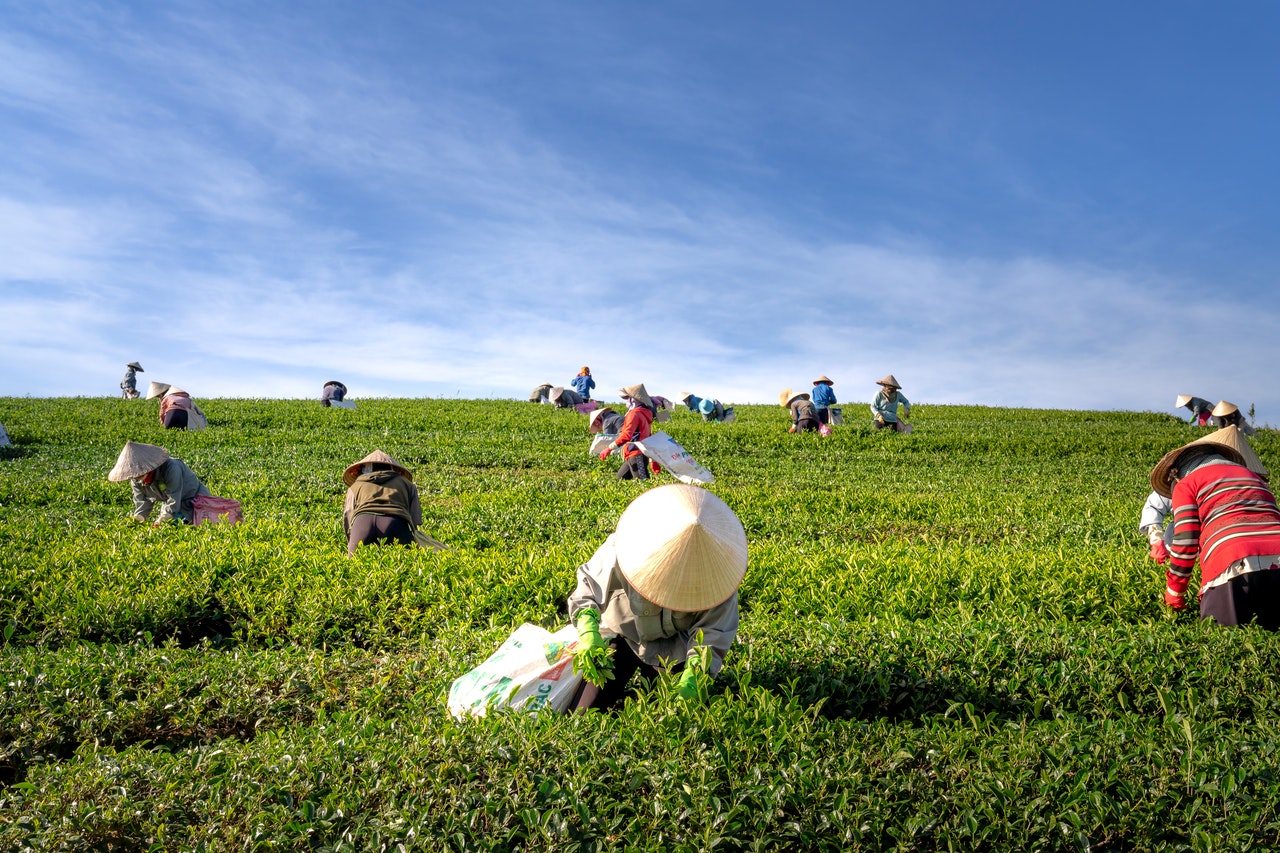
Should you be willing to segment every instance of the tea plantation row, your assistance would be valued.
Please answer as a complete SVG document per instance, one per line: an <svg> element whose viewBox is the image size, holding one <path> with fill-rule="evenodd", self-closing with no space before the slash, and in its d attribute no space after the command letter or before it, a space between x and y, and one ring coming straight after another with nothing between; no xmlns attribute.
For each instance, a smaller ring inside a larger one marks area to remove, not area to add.
<svg viewBox="0 0 1280 853"><path fill-rule="evenodd" d="M449 682L482 660L523 620L558 628L576 568L609 533L627 502L653 484L615 481L615 465L588 456L585 417L512 401L362 400L355 411L321 409L314 401L206 400L207 433L163 432L152 401L4 398L0 416L16 445L0 453L0 849L197 850L1266 850L1280 837L1280 639L1261 631L1218 629L1160 607L1161 576L1135 527L1154 460L1200 432L1166 415L918 406L911 437L848 424L830 437L788 435L782 408L740 405L738 423L718 426L681 411L665 428L718 476L713 489L739 513L751 542L739 638L707 704L684 705L662 688L643 692L618 713L452 721L443 707ZM412 468L422 494L426 530L454 550L365 549L349 560L341 534L342 468L379 447ZM244 525L154 529L128 521L129 489L104 477L126 439L160 443L190 464L215 493L242 500ZM1263 430L1253 442L1265 463L1280 465L1278 434Z"/></svg>

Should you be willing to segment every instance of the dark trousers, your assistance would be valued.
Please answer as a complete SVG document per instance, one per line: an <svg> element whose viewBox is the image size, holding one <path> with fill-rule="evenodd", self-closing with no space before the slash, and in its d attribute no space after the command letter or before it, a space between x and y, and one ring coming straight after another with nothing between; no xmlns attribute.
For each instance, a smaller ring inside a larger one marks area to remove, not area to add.
<svg viewBox="0 0 1280 853"><path fill-rule="evenodd" d="M820 423L830 425L830 412L828 408L817 408L816 410Z"/></svg>
<svg viewBox="0 0 1280 853"><path fill-rule="evenodd" d="M1245 625L1254 622L1266 630L1280 630L1280 570L1266 570L1244 574L1206 592L1200 599L1200 618L1210 618L1225 626Z"/></svg>
<svg viewBox="0 0 1280 853"><path fill-rule="evenodd" d="M188 425L188 414L186 410L175 408L166 412L162 420L163 427L166 429L186 429Z"/></svg>
<svg viewBox="0 0 1280 853"><path fill-rule="evenodd" d="M348 554L353 555L360 544L384 544L393 542L404 545L414 545L413 532L407 521L395 516L366 513L357 515L353 518L348 537Z"/></svg>
<svg viewBox="0 0 1280 853"><path fill-rule="evenodd" d="M818 419L814 418L802 418L795 422L795 432L811 431L815 431L819 429L820 423Z"/></svg>
<svg viewBox="0 0 1280 853"><path fill-rule="evenodd" d="M659 669L640 660L635 654L626 640L620 637L616 637L609 641L614 650L614 677L601 688L584 680L578 689L570 703L570 711L577 713L593 708L604 710L619 704L625 697L627 684L637 671L648 682L658 675Z"/></svg>
<svg viewBox="0 0 1280 853"><path fill-rule="evenodd" d="M648 479L649 475L648 458L642 453L637 453L636 455L624 460L622 467L617 471L617 479Z"/></svg>

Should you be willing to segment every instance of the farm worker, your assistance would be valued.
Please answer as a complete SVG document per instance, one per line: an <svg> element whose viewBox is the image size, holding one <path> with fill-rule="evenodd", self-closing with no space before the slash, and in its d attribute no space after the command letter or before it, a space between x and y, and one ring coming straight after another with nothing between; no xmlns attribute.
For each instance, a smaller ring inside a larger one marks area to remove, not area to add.
<svg viewBox="0 0 1280 853"><path fill-rule="evenodd" d="M158 527L165 522L191 523L194 516L193 500L198 496L211 496L210 492L183 461L171 456L167 450L156 445L127 441L107 479L112 482L131 481L134 521L143 522L148 519L155 505L159 502L160 510L154 526Z"/></svg>
<svg viewBox="0 0 1280 853"><path fill-rule="evenodd" d="M1254 428L1246 422L1235 404L1225 401L1219 401L1212 411L1215 425L1219 428L1230 426L1237 426L1247 437L1255 434Z"/></svg>
<svg viewBox="0 0 1280 853"><path fill-rule="evenodd" d="M207 420L203 412L192 400L189 394L182 389L168 384L152 381L148 390L147 399L160 398L159 420L165 429L180 429L203 430L207 425Z"/></svg>
<svg viewBox="0 0 1280 853"><path fill-rule="evenodd" d="M813 381L812 401L817 413L819 421L824 424L830 424L830 415L829 408L836 404L837 400L832 388L833 382L824 374Z"/></svg>
<svg viewBox="0 0 1280 853"><path fill-rule="evenodd" d="M898 432L907 432L905 420L910 417L911 407L909 401L901 392L901 386L893 375L889 374L875 383L881 386L881 391L876 394L870 406L876 429L890 428ZM903 422L899 423L897 412L899 404L903 406Z"/></svg>
<svg viewBox="0 0 1280 853"><path fill-rule="evenodd" d="M414 531L421 525L422 515L418 490L409 471L382 450L376 450L346 468L342 480L348 487L344 501L343 528L348 540L348 554L353 555L360 544L381 544L392 541L407 545L415 544Z"/></svg>
<svg viewBox="0 0 1280 853"><path fill-rule="evenodd" d="M590 368L587 366L583 366L578 374L571 382L572 387L578 394L582 398L580 402L586 402L591 400L591 392L594 388L596 384L590 373Z"/></svg>
<svg viewBox="0 0 1280 853"><path fill-rule="evenodd" d="M600 434L615 435L619 433L624 422L624 417L608 407L602 407L593 411L589 417L589 433L594 434Z"/></svg>
<svg viewBox="0 0 1280 853"><path fill-rule="evenodd" d="M622 700L628 681L637 670L648 682L662 670L680 673L677 694L686 700L703 696L735 638L739 620L737 591L747 569L748 553L745 530L734 512L717 496L698 486L672 484L649 490L631 502L620 518L616 530L577 572L577 586L568 599L569 615L579 630L579 642L589 648L612 647L614 676L602 686L583 681L570 707L579 713L589 708L609 708Z"/></svg>
<svg viewBox="0 0 1280 853"><path fill-rule="evenodd" d="M619 391L628 408L617 436L599 455L602 460L606 460L615 447L623 447L623 464L617 474L617 479L648 479L650 467L656 475L661 469L656 462L650 465L642 450L632 442L648 438L651 434L651 427L655 413L655 408L643 384L620 387Z"/></svg>
<svg viewBox="0 0 1280 853"><path fill-rule="evenodd" d="M1211 405L1207 400L1190 395L1177 395L1174 406L1181 408L1185 407L1191 411L1191 418L1189 422L1201 426L1208 425L1211 411Z"/></svg>
<svg viewBox="0 0 1280 853"><path fill-rule="evenodd" d="M1200 564L1199 610L1201 618L1211 618L1223 625L1243 625L1255 620L1267 630L1280 630L1280 510L1266 480L1266 470L1238 428L1231 425L1167 453L1154 468L1149 479L1154 490L1172 499L1174 528L1163 603L1176 610L1185 608L1185 593L1196 561Z"/></svg>
<svg viewBox="0 0 1280 853"><path fill-rule="evenodd" d="M792 421L789 432L793 433L818 430L821 425L809 394L804 392L796 392L791 389L787 389L780 394L779 401L781 406L788 409L791 413Z"/></svg>
<svg viewBox="0 0 1280 853"><path fill-rule="evenodd" d="M322 395L320 401L322 406L329 407L335 402L343 402L348 389L342 382L335 380L330 380L325 383L322 388Z"/></svg>
<svg viewBox="0 0 1280 853"><path fill-rule="evenodd" d="M528 400L533 403L545 403L549 402L548 396L553 386L549 383L542 383L533 390L530 394Z"/></svg>
<svg viewBox="0 0 1280 853"><path fill-rule="evenodd" d="M1172 510L1172 500L1153 490L1145 502L1140 515L1139 530L1148 537L1150 558L1161 564L1166 564L1169 559L1168 547L1172 543L1173 525L1165 526L1165 521Z"/></svg>
<svg viewBox="0 0 1280 853"><path fill-rule="evenodd" d="M136 372L145 372L142 366L138 362L134 361L127 364L124 376L120 383L120 387L122 392L122 398L127 399L136 399L139 395L136 389Z"/></svg>
<svg viewBox="0 0 1280 853"><path fill-rule="evenodd" d="M568 408L579 405L584 402L576 390L572 390L558 386L551 389L548 395L548 401L553 404L556 408Z"/></svg>
<svg viewBox="0 0 1280 853"><path fill-rule="evenodd" d="M651 395L652 402L657 409L668 411L673 408L672 403L669 399L659 395Z"/></svg>
<svg viewBox="0 0 1280 853"><path fill-rule="evenodd" d="M715 399L698 397L691 392L680 392L682 401L690 411L701 414L704 421L720 422L724 419L726 410L721 401Z"/></svg>

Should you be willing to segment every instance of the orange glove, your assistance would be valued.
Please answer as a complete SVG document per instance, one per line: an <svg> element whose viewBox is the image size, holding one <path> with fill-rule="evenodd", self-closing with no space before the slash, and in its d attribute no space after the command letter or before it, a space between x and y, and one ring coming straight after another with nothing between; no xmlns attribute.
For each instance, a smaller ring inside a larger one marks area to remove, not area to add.
<svg viewBox="0 0 1280 853"><path fill-rule="evenodd" d="M659 474L662 469L658 462L650 460L650 468L653 474Z"/></svg>
<svg viewBox="0 0 1280 853"><path fill-rule="evenodd" d="M1155 540L1150 545L1150 550L1149 554L1150 558L1160 564L1166 564L1169 560L1169 553L1166 546L1162 540Z"/></svg>
<svg viewBox="0 0 1280 853"><path fill-rule="evenodd" d="M1166 587L1163 599L1165 605L1175 610L1182 610L1186 608L1185 595L1173 592Z"/></svg>
<svg viewBox="0 0 1280 853"><path fill-rule="evenodd" d="M607 460L612 452L613 448L612 444L603 451L598 455L601 460Z"/></svg>

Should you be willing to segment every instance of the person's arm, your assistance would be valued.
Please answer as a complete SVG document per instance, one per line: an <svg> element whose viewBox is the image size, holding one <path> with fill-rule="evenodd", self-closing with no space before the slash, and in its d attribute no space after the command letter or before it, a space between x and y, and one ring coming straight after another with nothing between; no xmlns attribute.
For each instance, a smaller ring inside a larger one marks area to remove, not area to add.
<svg viewBox="0 0 1280 853"><path fill-rule="evenodd" d="M567 600L569 620L575 624L579 614L585 610L593 610L602 615L606 606L605 597L610 575L616 563L616 555L613 536L611 534L587 562L577 568L577 585Z"/></svg>
<svg viewBox="0 0 1280 853"><path fill-rule="evenodd" d="M688 649L686 657L686 666L692 659L700 657L702 647L709 649L711 653L707 675L715 676L722 667L724 658L735 639L739 623L738 600L736 592L729 600L718 606L702 613L697 622L683 633ZM697 644L698 632L702 632L702 643Z"/></svg>
<svg viewBox="0 0 1280 853"><path fill-rule="evenodd" d="M150 515L154 502L146 486L136 480L130 480L133 503L133 517L140 521L145 521Z"/></svg>
<svg viewBox="0 0 1280 853"><path fill-rule="evenodd" d="M350 533L350 529L355 512L355 499L353 491L349 486L344 499L344 507L342 520L344 537L349 537Z"/></svg>
<svg viewBox="0 0 1280 853"><path fill-rule="evenodd" d="M164 481L164 499L160 504L160 509L156 524L171 521L180 516L181 500L186 484L182 466L171 460L163 465L157 472L156 479Z"/></svg>
<svg viewBox="0 0 1280 853"><path fill-rule="evenodd" d="M903 418L906 419L910 417L911 409L911 405L908 399L901 392L897 392L897 400L903 407Z"/></svg>
<svg viewBox="0 0 1280 853"><path fill-rule="evenodd" d="M1184 479L1178 482L1173 491L1173 541L1169 549L1170 559L1166 574L1167 587L1166 602L1171 595L1180 598L1185 595L1194 566L1198 557L1201 521L1193 490Z"/></svg>
<svg viewBox="0 0 1280 853"><path fill-rule="evenodd" d="M416 530L422 525L422 511L420 502L419 491L414 483L408 482L410 497L409 511L411 516L413 528Z"/></svg>

